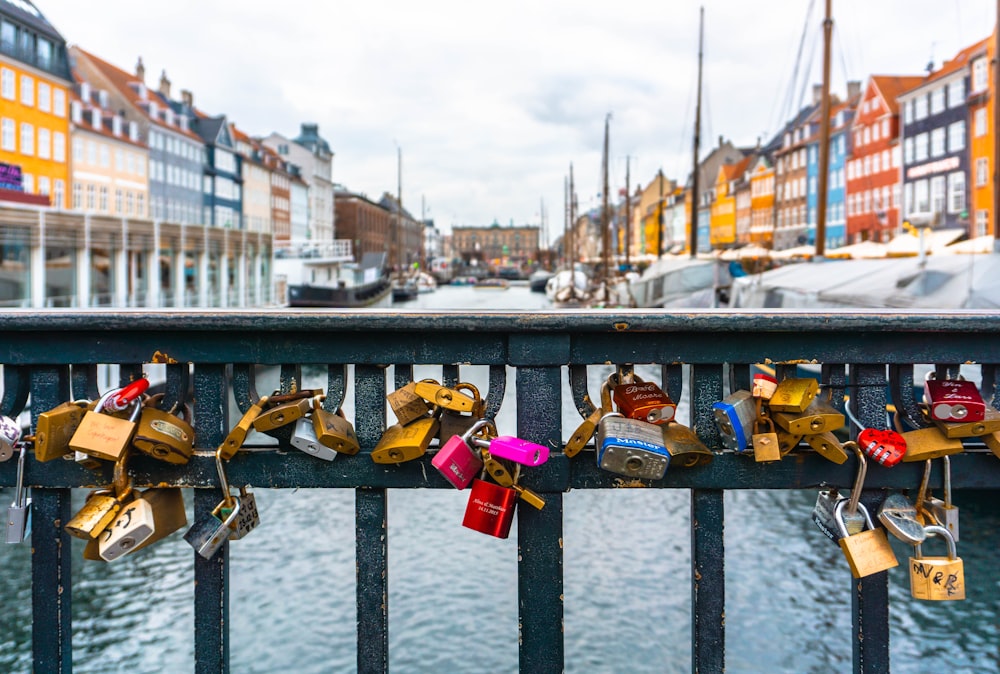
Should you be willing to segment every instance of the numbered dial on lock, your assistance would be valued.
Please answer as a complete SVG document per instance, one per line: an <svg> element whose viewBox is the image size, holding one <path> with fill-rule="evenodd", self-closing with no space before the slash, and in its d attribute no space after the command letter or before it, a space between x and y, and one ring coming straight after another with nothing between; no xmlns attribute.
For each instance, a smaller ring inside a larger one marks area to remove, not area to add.
<svg viewBox="0 0 1000 674"><path fill-rule="evenodd" d="M905 456L907 447L906 440L897 432L893 430L883 430L866 428L858 433L857 443L867 457L886 467L891 467L901 462Z"/></svg>

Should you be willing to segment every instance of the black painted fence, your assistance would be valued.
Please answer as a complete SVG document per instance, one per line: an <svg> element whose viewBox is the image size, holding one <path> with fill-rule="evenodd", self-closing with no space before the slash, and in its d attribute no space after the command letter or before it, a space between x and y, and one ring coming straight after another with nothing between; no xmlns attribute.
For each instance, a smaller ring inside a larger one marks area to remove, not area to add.
<svg viewBox="0 0 1000 674"><path fill-rule="evenodd" d="M561 399L567 389L582 408L587 366L654 364L662 367L662 384L675 399L689 402L691 424L710 448L721 449L710 406L728 391L748 387L753 364L773 364L780 374L805 363L814 364L841 404L844 391L853 391L849 403L862 423L882 427L886 402L915 418L914 365L933 365L940 375L956 374L961 363L980 363L984 397L999 405L1000 317L978 313L781 312L751 313L612 311L540 313L217 312L9 312L0 317L0 362L5 368L0 412L11 416L31 404L32 428L38 413L71 398L95 397L97 364L120 363L123 381L141 372L143 363L166 360L166 403L193 395L198 451L189 464L176 467L139 455L129 463L136 487L165 483L196 488L195 519L205 516L220 500L213 452L234 422L227 413L232 396L244 411L255 397L255 365L280 366L281 386L287 390L304 364L329 365L328 396L338 401L349 384L353 390L361 455L327 464L298 452L240 452L228 465L231 481L261 487L328 487L356 489L358 671L375 672L388 670L387 490L394 488L452 488L429 466L430 456L398 466L377 465L366 458L386 425L385 392L410 380L413 364L441 364L444 383L459 381L463 364L491 366L488 414L497 413L510 366L516 369L517 433L527 439L559 447L574 429L561 427ZM823 485L850 489L857 465L853 459L838 467L802 447L779 463L761 464L719 450L710 466L672 471L648 488L691 489L692 671L722 672L725 659L724 491L730 489L815 489ZM570 459L557 452L546 464L527 473L522 483L545 496L545 509L518 508L520 671L535 673L563 671L562 494L570 489L615 488L620 476L598 470L589 454ZM35 672L67 672L72 669L70 544L60 525L70 519L70 488L109 484L110 468L97 474L66 460L41 463L30 459L25 473L35 508L32 544L33 655ZM195 556L195 671L216 672L229 670L227 544L212 561ZM855 672L889 672L888 578L882 572L844 586L852 595ZM953 489L1000 489L1000 462L972 441L964 454L952 458ZM863 500L876 504L888 487L910 488L920 480L922 464L903 464L891 470L870 466ZM17 461L0 464L0 486L14 485ZM386 366L394 365L394 382L387 382ZM347 382L347 365L353 365L353 381Z"/></svg>

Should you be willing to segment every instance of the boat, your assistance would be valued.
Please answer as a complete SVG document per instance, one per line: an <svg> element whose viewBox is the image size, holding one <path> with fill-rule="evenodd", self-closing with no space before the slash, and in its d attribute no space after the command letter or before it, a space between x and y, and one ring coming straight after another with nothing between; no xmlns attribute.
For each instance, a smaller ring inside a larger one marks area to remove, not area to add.
<svg viewBox="0 0 1000 674"><path fill-rule="evenodd" d="M424 294L434 292L437 288L437 281L431 274L424 272L420 272L417 276L416 280L418 292L420 294Z"/></svg>
<svg viewBox="0 0 1000 674"><path fill-rule="evenodd" d="M411 276L397 275L391 279L392 301L397 302L410 301L415 299L419 293L417 279Z"/></svg>
<svg viewBox="0 0 1000 674"><path fill-rule="evenodd" d="M539 269L532 273L529 278L529 287L532 292L545 292L548 280L554 276L553 272L543 269Z"/></svg>
<svg viewBox="0 0 1000 674"><path fill-rule="evenodd" d="M585 306L591 301L590 280L584 271L578 269L573 271L565 270L559 271L547 281L545 291L547 297L556 307L563 308Z"/></svg>
<svg viewBox="0 0 1000 674"><path fill-rule="evenodd" d="M386 254L382 252L364 254L360 264L354 261L349 240L335 240L328 242L306 242L290 243L275 250L274 273L278 286L284 283L286 290L286 306L298 308L344 308L389 307L390 283L386 271Z"/></svg>
<svg viewBox="0 0 1000 674"><path fill-rule="evenodd" d="M510 282L505 279L496 277L490 277L479 280L474 286L475 289L480 290L507 290Z"/></svg>

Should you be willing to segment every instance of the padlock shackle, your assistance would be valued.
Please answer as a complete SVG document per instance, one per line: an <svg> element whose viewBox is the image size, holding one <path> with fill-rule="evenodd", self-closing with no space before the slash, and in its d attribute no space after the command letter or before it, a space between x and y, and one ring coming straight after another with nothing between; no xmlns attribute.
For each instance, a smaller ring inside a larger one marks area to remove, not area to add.
<svg viewBox="0 0 1000 674"><path fill-rule="evenodd" d="M231 491L228 479L224 467L220 447L215 454L215 460L221 488L223 492L225 507L231 507L234 500L238 501L238 499L234 499Z"/></svg>
<svg viewBox="0 0 1000 674"><path fill-rule="evenodd" d="M849 535L843 513L848 503L848 499L841 499L836 504L834 508L834 523L842 537L846 539ZM875 526L865 505L861 503L857 503L857 509L864 515L866 527L870 530L875 529Z"/></svg>
<svg viewBox="0 0 1000 674"><path fill-rule="evenodd" d="M951 474L950 455L946 455L941 457L943 462L943 484L945 507L948 508L952 508L952 495Z"/></svg>
<svg viewBox="0 0 1000 674"><path fill-rule="evenodd" d="M130 453L130 448L126 447L115 462L113 472L113 483L116 499L123 499L131 490L131 479L128 474L127 469L127 463Z"/></svg>
<svg viewBox="0 0 1000 674"><path fill-rule="evenodd" d="M937 525L928 525L923 528L928 536L934 535L939 536L945 539L948 549L948 559L951 561L958 559L956 542L952 533L947 528ZM914 544L915 552L915 559L922 559L922 547L920 543Z"/></svg>
<svg viewBox="0 0 1000 674"><path fill-rule="evenodd" d="M25 465L26 447L26 443L21 443L17 467L16 486L14 507L20 508L24 507L25 501L24 489L23 484Z"/></svg>
<svg viewBox="0 0 1000 674"><path fill-rule="evenodd" d="M482 419L473 423L471 427L464 433L460 436L465 444L471 446L473 443L473 438L478 432L484 428L488 428L492 433L492 437L498 437L498 432L495 424L492 420L486 419Z"/></svg>
<svg viewBox="0 0 1000 674"><path fill-rule="evenodd" d="M867 472L867 461L865 455L856 442L852 441L844 442L844 449L849 448L853 450L859 461L859 467L847 505L847 511L849 515L854 515L861 506L860 501L862 491ZM866 517L868 517L866 509L865 511Z"/></svg>

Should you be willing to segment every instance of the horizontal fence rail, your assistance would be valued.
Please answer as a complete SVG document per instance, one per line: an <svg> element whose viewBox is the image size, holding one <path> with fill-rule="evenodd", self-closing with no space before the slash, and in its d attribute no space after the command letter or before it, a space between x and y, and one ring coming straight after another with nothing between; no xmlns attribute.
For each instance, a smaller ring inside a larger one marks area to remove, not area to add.
<svg viewBox="0 0 1000 674"><path fill-rule="evenodd" d="M443 384L460 382L465 365L488 366L487 417L500 412L508 367L514 370L517 436L555 448L549 462L525 472L522 483L546 498L545 509L518 508L519 669L529 673L563 671L563 493L573 489L609 489L625 486L621 476L599 469L589 452L570 459L559 452L574 428L563 426L562 400L569 395L580 410L599 398L578 375L592 367L608 373L622 363L660 366L663 388L691 412L679 422L692 427L714 454L711 464L689 469L669 469L663 479L643 482L644 488L691 489L692 671L721 673L725 666L724 491L747 489L851 489L857 468L856 460L834 466L804 445L779 462L763 464L723 449L710 407L730 391L748 387L754 365L773 367L780 376L810 365L842 406L846 391L855 415L865 426L884 427L887 402L909 419L917 413L915 365L928 365L941 376L956 375L961 364L979 364L985 400L999 408L1000 318L980 313L781 312L671 313L632 310L540 313L269 311L176 312L136 311L43 312L12 310L0 315L0 364L4 365L0 414L15 415L30 405L31 429L40 413L73 398L97 399L99 364L119 364L122 385L143 372L143 364L165 363L165 402L193 403L197 450L187 465L171 465L137 453L128 463L135 488L166 485L196 488L195 521L210 512L220 498L214 452L236 420L229 413L231 399L244 412L257 397L256 366L278 366L282 392L287 392L307 364L327 367L327 397L337 401L351 389L361 454L327 463L288 448L288 431L273 433L278 445L240 452L226 464L230 482L264 488L343 488L356 490L358 671L388 670L387 489L451 487L430 464L432 454L398 465L375 464L367 457L389 423L384 395L410 381L414 365L440 365ZM70 540L58 524L70 519L70 489L108 485L112 477L110 463L95 472L72 461L37 462L30 455L24 473L34 501L32 580L34 669L39 672L72 670ZM195 671L229 671L228 543L212 561L195 556ZM888 579L884 571L852 583L854 672L889 672ZM953 490L1000 490L998 457L973 440L964 453L951 457ZM862 501L876 504L890 488L911 488L921 480L923 463L903 463L890 470L870 464ZM0 487L15 485L17 460L0 463ZM939 471L930 486L942 488Z"/></svg>

